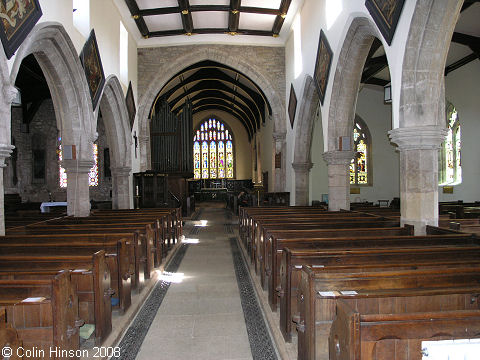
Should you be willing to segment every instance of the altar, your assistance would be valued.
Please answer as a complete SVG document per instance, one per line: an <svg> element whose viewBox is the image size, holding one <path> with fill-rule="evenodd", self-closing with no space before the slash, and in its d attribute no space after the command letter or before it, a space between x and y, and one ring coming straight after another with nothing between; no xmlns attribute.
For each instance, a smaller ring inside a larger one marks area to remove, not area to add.
<svg viewBox="0 0 480 360"><path fill-rule="evenodd" d="M198 201L224 201L224 203L227 199L227 195L228 189L226 188L222 188L218 187L220 188L203 188L199 190L201 191L195 191L195 200Z"/></svg>

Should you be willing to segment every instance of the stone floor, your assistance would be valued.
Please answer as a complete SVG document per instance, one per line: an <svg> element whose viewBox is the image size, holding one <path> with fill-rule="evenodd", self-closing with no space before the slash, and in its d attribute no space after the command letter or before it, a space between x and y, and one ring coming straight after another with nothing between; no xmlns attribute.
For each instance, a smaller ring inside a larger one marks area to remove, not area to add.
<svg viewBox="0 0 480 360"><path fill-rule="evenodd" d="M250 277L236 240L237 219L223 208L200 208L192 218L197 220L187 221L184 228L185 241L164 273L160 276L160 280L130 326L119 345L122 349L121 359L134 359L143 360L160 359L164 360L173 359L275 359L279 358L258 303Z"/></svg>

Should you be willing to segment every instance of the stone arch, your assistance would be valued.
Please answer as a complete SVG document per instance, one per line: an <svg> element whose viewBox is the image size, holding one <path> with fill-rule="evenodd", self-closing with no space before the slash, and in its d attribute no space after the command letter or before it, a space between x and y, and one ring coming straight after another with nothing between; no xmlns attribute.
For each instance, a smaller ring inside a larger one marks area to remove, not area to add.
<svg viewBox="0 0 480 360"><path fill-rule="evenodd" d="M67 214L77 216L88 216L90 212L88 181L88 173L93 164L92 153L92 148L96 135L96 123L93 112L92 104L85 75L75 48L68 34L61 24L52 22L44 22L36 25L17 51L15 60L10 75L10 82L14 84L22 61L28 55L33 54L38 62L45 76L53 100L57 124L64 145L76 145L76 159L70 160L64 159L63 164L68 177L67 198Z"/></svg>
<svg viewBox="0 0 480 360"><path fill-rule="evenodd" d="M453 32L462 8L463 1L453 0L426 0L417 2L415 8L406 44L402 72L402 80L400 96L399 119L399 127L426 126L437 126L444 127L445 105L444 72L447 57Z"/></svg>
<svg viewBox="0 0 480 360"><path fill-rule="evenodd" d="M183 56L179 57L176 61L167 65L155 74L139 100L138 112L140 149L141 155L141 162L140 167L142 171L146 170L150 163L149 138L148 118L150 109L157 95L170 78L182 70L201 61L210 60L229 66L241 72L247 76L259 86L265 94L272 108L272 116L274 123L274 151L277 153L281 152L285 155L286 114L284 100L279 93L279 89L275 88L256 66L252 65L245 59L240 58L220 49L202 47L204 48L192 48L192 51ZM284 188L285 184L285 156L283 156L283 162L281 170L281 174L275 174L276 184L276 188ZM283 191L278 189L275 191Z"/></svg>
<svg viewBox="0 0 480 360"><path fill-rule="evenodd" d="M351 136L351 132L355 115L356 104L364 65L373 41L375 37L379 37L377 31L367 18L360 17L353 20L348 30L340 52L337 65L335 70L328 116L328 151L335 151L338 137L343 136Z"/></svg>
<svg viewBox="0 0 480 360"><path fill-rule="evenodd" d="M348 137L352 145L351 133L355 116L356 104L364 65L373 41L375 37L380 38L377 28L365 17L358 17L353 19L348 29L340 51L337 64L335 69L330 103L328 111L327 150L324 154L324 159L328 165L329 193L329 210L350 209L350 196L349 192L350 184L348 167L353 156L353 151L338 151L337 141L341 137Z"/></svg>
<svg viewBox="0 0 480 360"><path fill-rule="evenodd" d="M61 132L62 140L65 144L77 145L77 157L80 161L85 160L91 161L91 147L95 137L96 123L94 119L92 105L86 80L78 55L70 38L63 26L59 23L45 22L36 25L18 50L10 75L11 83L15 82L22 60L30 54L34 54L46 78L51 93L56 115L57 125Z"/></svg>
<svg viewBox="0 0 480 360"><path fill-rule="evenodd" d="M311 148L314 123L319 103L319 97L312 77L308 74L305 78L305 82L296 128L294 151L294 160L292 164L295 174L295 205L308 205L309 201L309 174L313 164L311 162Z"/></svg>
<svg viewBox="0 0 480 360"><path fill-rule="evenodd" d="M128 114L121 84L116 76L110 75L107 79L100 100L99 107L101 110L105 126L105 130L109 145L110 153L112 176L112 208L130 208L131 188L129 185L129 176L132 168L130 127Z"/></svg>

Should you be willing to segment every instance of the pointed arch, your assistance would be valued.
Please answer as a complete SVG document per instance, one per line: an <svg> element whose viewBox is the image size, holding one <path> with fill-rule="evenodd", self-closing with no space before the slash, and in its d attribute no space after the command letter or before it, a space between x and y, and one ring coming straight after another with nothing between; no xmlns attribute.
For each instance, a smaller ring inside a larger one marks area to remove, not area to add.
<svg viewBox="0 0 480 360"><path fill-rule="evenodd" d="M22 60L28 55L33 54L38 62L44 74L49 87L54 105L57 122L57 126L60 130L63 143L77 145L77 156L80 161L91 161L91 151L96 132L96 123L94 119L92 105L89 95L87 82L76 50L67 32L61 24L52 22L44 22L36 25L18 50L10 75L11 84L15 82Z"/></svg>
<svg viewBox="0 0 480 360"><path fill-rule="evenodd" d="M191 48L193 50L180 57L174 62L168 64L155 74L139 100L138 113L140 144L143 143L142 150L147 153L142 155L142 162L141 167L144 171L150 163L150 157L148 139L149 136L148 121L149 112L157 95L160 91L171 78L182 70L199 62L209 60L217 62L231 67L241 72L247 76L259 86L265 94L272 108L272 116L274 123L274 133L286 133L286 115L284 99L280 95L279 91L262 72L256 66L251 64L247 59L243 59L228 52L217 48L210 48L203 47L199 48Z"/></svg>
<svg viewBox="0 0 480 360"><path fill-rule="evenodd" d="M399 120L399 127L430 126L438 126L444 129L445 107L444 70L453 32L462 8L463 1L453 0L425 0L416 2L415 10L412 19L405 49L402 72L402 81L400 95Z"/></svg>
<svg viewBox="0 0 480 360"><path fill-rule="evenodd" d="M335 151L337 139L341 136L351 136L355 114L355 110L362 73L366 59L373 41L375 37L379 37L378 32L367 18L359 17L353 20L348 30L340 52L334 75L331 98L329 107L328 118L328 140L327 138L328 151Z"/></svg>

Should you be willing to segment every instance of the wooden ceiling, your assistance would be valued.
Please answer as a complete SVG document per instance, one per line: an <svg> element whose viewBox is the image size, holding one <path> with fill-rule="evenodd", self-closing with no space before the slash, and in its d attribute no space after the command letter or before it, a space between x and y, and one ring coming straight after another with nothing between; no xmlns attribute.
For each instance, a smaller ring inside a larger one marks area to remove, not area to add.
<svg viewBox="0 0 480 360"><path fill-rule="evenodd" d="M242 0L220 0L205 1L193 0L171 0L163 1L141 0L124 0L143 38L149 38L182 35L207 34L249 35L277 37L281 30L292 0Z"/></svg>
<svg viewBox="0 0 480 360"><path fill-rule="evenodd" d="M170 79L157 96L157 99L165 99L174 113L178 115L182 110L182 106L187 99L191 101L193 114L207 110L213 111L218 110L226 111L236 117L242 124L247 132L249 140L266 120L267 115L272 111L264 93L253 81L243 74L232 68L213 61L203 61L186 68ZM152 112L156 110L154 105Z"/></svg>

